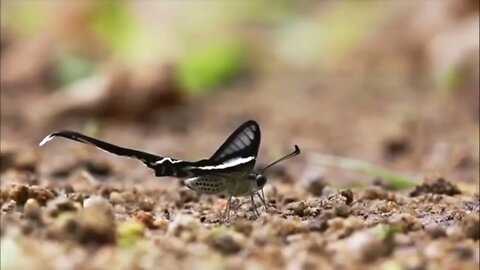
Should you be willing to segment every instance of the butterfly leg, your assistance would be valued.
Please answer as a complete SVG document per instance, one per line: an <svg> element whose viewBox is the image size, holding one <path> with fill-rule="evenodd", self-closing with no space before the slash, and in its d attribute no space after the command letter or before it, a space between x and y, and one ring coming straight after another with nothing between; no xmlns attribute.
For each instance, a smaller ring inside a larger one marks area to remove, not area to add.
<svg viewBox="0 0 480 270"><path fill-rule="evenodd" d="M230 210L231 200L233 196L231 195L229 195L227 202L227 206L226 204L224 215L223 213L222 218L225 218L227 222L228 220L229 222Z"/></svg>
<svg viewBox="0 0 480 270"><path fill-rule="evenodd" d="M262 188L261 190L261 194L262 192L263 198L258 192L256 193L264 205L266 213L267 211L268 213L268 208L265 198L265 196Z"/></svg>
<svg viewBox="0 0 480 270"><path fill-rule="evenodd" d="M254 196L253 192L250 196L251 198L251 204L253 212L254 213L256 218L260 215L259 214L256 208L256 206L254 201L254 197L253 194Z"/></svg>

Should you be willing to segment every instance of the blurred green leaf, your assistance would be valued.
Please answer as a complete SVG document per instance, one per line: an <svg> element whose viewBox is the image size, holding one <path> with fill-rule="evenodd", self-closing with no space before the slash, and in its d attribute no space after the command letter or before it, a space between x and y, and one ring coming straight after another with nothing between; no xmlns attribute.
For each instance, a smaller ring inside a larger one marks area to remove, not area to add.
<svg viewBox="0 0 480 270"><path fill-rule="evenodd" d="M177 78L181 86L188 92L193 94L212 89L228 82L235 78L246 66L246 53L242 45L236 42L220 42L211 45L203 49L196 50L179 63Z"/></svg>
<svg viewBox="0 0 480 270"><path fill-rule="evenodd" d="M110 50L120 54L128 54L129 51L140 48L134 48L135 36L135 31L139 28L134 16L128 8L128 1L108 0L103 1L98 1L91 14L92 17L91 24L93 31L97 34L99 39L103 41Z"/></svg>
<svg viewBox="0 0 480 270"><path fill-rule="evenodd" d="M65 51L58 54L54 59L51 75L54 83L59 86L66 85L75 81L81 79L88 77L93 74L94 70L93 62L89 59L76 53Z"/></svg>
<svg viewBox="0 0 480 270"><path fill-rule="evenodd" d="M134 11L131 7L129 1L109 0L96 1L92 12L90 14L91 18L90 25L93 31L111 54L124 60L129 62L129 64L142 64L155 61L167 47L168 42L172 39L171 34L167 29L159 33L158 30L153 29L148 25L141 22Z"/></svg>

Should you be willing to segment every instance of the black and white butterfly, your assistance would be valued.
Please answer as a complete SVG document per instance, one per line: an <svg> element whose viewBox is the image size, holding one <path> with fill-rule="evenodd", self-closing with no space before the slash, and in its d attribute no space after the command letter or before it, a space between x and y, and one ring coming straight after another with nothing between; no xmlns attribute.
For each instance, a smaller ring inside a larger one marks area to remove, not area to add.
<svg viewBox="0 0 480 270"><path fill-rule="evenodd" d="M207 194L226 195L228 200L224 215L228 220L231 201L232 197L250 196L254 213L258 215L254 201L254 195L258 196L267 210L263 188L267 181L264 174L266 169L283 160L300 154L300 148L296 145L294 151L267 166L260 171L254 171L257 156L260 144L261 136L260 128L256 121L251 120L244 123L234 131L210 158L193 162L161 156L137 150L122 147L73 131L61 131L50 134L40 142L40 147L57 136L96 146L102 150L118 155L137 159L141 161L148 167L154 170L156 176L170 176L182 178L186 186L201 193Z"/></svg>

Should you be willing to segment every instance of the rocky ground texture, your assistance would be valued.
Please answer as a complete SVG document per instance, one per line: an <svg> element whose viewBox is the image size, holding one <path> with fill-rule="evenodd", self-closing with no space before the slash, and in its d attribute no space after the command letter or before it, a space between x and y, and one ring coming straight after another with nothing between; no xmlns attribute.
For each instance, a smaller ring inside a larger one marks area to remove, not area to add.
<svg viewBox="0 0 480 270"><path fill-rule="evenodd" d="M258 201L260 216L255 218L248 199L235 200L230 221L220 219L226 202L225 198L199 195L172 179L159 180L154 178L130 184L123 179L101 176L111 174L107 167L93 169L83 164L77 164L81 169L71 173L65 182L65 175L53 174L44 179L24 169L14 169L4 172L2 180L1 203L2 269L252 269L361 269L368 266L386 269L478 269L480 228L479 217L479 195L466 195L450 182L442 178L431 179L409 191L398 192L381 185L374 185L364 188L336 189L316 179L315 189L295 189L291 183L278 182L265 188L269 204L268 213Z"/></svg>

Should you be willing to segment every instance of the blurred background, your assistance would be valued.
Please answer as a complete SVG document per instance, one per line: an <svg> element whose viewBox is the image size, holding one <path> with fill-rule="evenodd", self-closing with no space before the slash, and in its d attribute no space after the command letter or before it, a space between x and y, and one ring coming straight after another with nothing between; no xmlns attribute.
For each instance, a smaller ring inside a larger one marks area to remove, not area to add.
<svg viewBox="0 0 480 270"><path fill-rule="evenodd" d="M45 135L57 129L72 129L119 144L169 156L194 160L208 157L238 125L248 119L257 119L262 129L262 141L259 160L263 164L300 145L304 154L298 159L280 167L275 174L284 181L300 183L319 177L334 185L363 185L372 181L385 181L384 167L412 180L420 180L431 175L441 175L452 181L462 183L464 189L477 190L479 177L479 2L475 0L449 1L282 1L274 5L263 1L74 1L7 1L1 1L1 119L2 167L8 162L19 168L33 168L41 155L48 165L40 165L38 170L48 172L55 161L76 158L105 160L131 178L154 177L135 162L112 158L99 151L68 142L57 142L39 152L36 146ZM354 159L380 166L363 174L337 168L345 166L322 155ZM324 167L325 163L334 163L332 167Z"/></svg>

